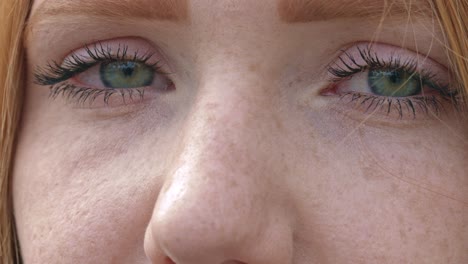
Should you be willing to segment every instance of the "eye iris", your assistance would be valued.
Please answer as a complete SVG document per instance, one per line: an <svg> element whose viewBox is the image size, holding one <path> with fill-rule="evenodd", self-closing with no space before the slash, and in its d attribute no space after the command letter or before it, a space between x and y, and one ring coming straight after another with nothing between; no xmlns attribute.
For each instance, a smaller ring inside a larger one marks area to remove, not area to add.
<svg viewBox="0 0 468 264"><path fill-rule="evenodd" d="M100 71L100 76L102 81L106 87L111 88L134 88L148 86L152 84L154 77L154 71L148 66L144 64L137 62L133 62L130 61L126 62L114 62L105 64L101 64Z"/></svg>
<svg viewBox="0 0 468 264"><path fill-rule="evenodd" d="M368 82L371 89L375 94L383 96L398 97L405 97L419 94L421 91L421 83L408 72L404 70L384 71L386 70L370 70L368 77Z"/></svg>

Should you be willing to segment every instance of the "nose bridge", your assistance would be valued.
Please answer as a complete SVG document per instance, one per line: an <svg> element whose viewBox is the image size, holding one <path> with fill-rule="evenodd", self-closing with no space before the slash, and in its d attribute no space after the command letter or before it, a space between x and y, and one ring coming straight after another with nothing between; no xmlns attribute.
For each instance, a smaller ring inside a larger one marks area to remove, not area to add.
<svg viewBox="0 0 468 264"><path fill-rule="evenodd" d="M258 182L262 180L259 171L260 164L254 161L263 159L256 155L262 155L261 145L256 135L252 133L254 122L246 120L250 114L230 102L220 103L212 100L208 102L201 102L192 116L184 137L182 150L173 173L168 175L167 184L164 188L159 198L156 217L160 219L170 218L177 221L178 217L185 221L181 215L185 215L191 218L190 228L196 227L199 231L206 232L213 231L219 236L233 236L239 234L235 226L240 222L236 218L242 215L255 214L252 210L261 193Z"/></svg>
<svg viewBox="0 0 468 264"><path fill-rule="evenodd" d="M214 78L205 82L200 89L201 91L188 119L187 124L184 129L184 135L176 171L172 175L173 180L183 180L193 183L211 183L198 186L194 191L215 185L219 191L224 188L233 191L235 186L240 186L246 191L245 187L251 186L258 190L257 182L263 178L265 170L276 169L274 160L277 153L272 153L272 138L278 142L279 134L281 134L279 122L273 106L273 100L267 100L274 93L262 88L259 80L228 80L236 78L231 76L224 78Z"/></svg>
<svg viewBox="0 0 468 264"><path fill-rule="evenodd" d="M263 91L257 84L256 90L235 91L234 87L225 88L226 80L217 79L205 84L186 124L180 155L159 196L152 219L148 227L153 241L144 243L157 243L161 254L170 256L176 263L208 263L219 264L232 260L238 260L244 263L287 263L289 246L275 254L271 248L259 247L262 243L271 247L272 243L266 241L276 236L283 241L289 241L286 228L273 228L277 234L273 235L269 230L280 222L283 227L288 225L277 218L279 200L275 201L272 195L275 175L281 173L268 137L273 126L275 113L264 99ZM255 82L235 85L237 89L251 89ZM269 252L268 257L257 251ZM272 256L284 262L273 261Z"/></svg>

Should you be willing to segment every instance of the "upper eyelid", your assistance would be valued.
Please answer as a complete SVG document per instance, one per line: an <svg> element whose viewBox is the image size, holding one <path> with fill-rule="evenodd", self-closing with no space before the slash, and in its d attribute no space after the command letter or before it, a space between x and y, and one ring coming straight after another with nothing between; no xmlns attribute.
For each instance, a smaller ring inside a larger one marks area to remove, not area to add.
<svg viewBox="0 0 468 264"><path fill-rule="evenodd" d="M143 52L137 49L132 53L128 53L129 46L125 44L118 44L117 49L112 49L109 45L105 45L100 42L91 45L87 45L81 50L81 54L76 51L66 57L61 64L60 64L55 61L50 62L44 67L38 67L35 71L34 75L36 84L43 85L52 85L69 79L100 63L118 61L132 61L144 63L152 68L160 74L167 74L166 72L162 71L161 60L157 60L152 63L147 63L155 56L155 52L151 52L147 51ZM134 54L130 56L129 54Z"/></svg>
<svg viewBox="0 0 468 264"><path fill-rule="evenodd" d="M125 44L125 45L121 44L115 45L113 49L108 49L109 46L103 43L113 42L116 43L120 43L115 39L113 40L108 40L89 45L85 45L84 49L86 52L85 55L76 52L76 50L72 53L66 57L60 65L67 64L67 62L78 61L78 59L83 58L86 56L90 58L95 57L93 63L89 63L91 66L96 64L100 61L104 61L107 59L111 60L115 58L111 56L106 56L108 53L112 52L116 54L119 54L118 50L125 51L129 45ZM373 47L385 46L389 47L390 45L394 49L405 50L404 48L398 47L387 44L373 43ZM358 42L349 47L349 45L347 51L355 47L366 47L365 42ZM418 54L410 50L406 50L406 54L411 52L413 57L417 56L426 58L431 59L421 54ZM152 55L147 57L152 57L153 53L149 53L148 51L142 52L139 51L138 53L143 53L146 55L150 54ZM94 57L95 53L99 53L104 56ZM343 58L343 51L338 58ZM90 52L88 50L98 50L95 52ZM159 59L158 63L154 63L154 65L158 64L162 61ZM59 66L58 62L56 65L55 65L53 61L53 66ZM330 69L330 67L325 66L325 69ZM126 44L126 40L121 42ZM70 60L73 56L74 60ZM41 71L36 70L36 73ZM146 40L145 43L149 44ZM123 53L128 53L127 51ZM165 73L164 71L160 73ZM87 52L86 50L88 48Z"/></svg>
<svg viewBox="0 0 468 264"><path fill-rule="evenodd" d="M430 62L431 65L437 64L439 68L443 68L447 70L449 67L434 58L429 54L421 53L417 51L404 47L391 44L382 43L378 42L363 42L359 41L351 44L346 45L336 56L337 58L344 57L342 56L350 53L354 50L361 50L365 52L372 52L378 54L386 53L388 54L397 55L402 58L411 58L419 64L424 64ZM332 60L336 62L336 59ZM396 57L395 55L391 57Z"/></svg>
<svg viewBox="0 0 468 264"><path fill-rule="evenodd" d="M142 62L146 63L149 60L154 56L154 52L141 52L137 50L134 52L132 56L127 56L129 55L128 50L129 49L128 45L119 45L116 52L112 51L114 50L108 46L104 47L101 43L97 43L92 46L86 45L83 50L86 51L86 55L81 54L74 53L65 58L63 64L69 63L80 62L94 64L101 62L108 61L113 61L126 60ZM92 59L94 61L88 62L85 60L86 56Z"/></svg>
<svg viewBox="0 0 468 264"><path fill-rule="evenodd" d="M456 86L450 85L450 71L445 67L441 65L430 57L397 47L381 44L377 50L365 46L364 50L371 56L366 56L366 52L362 52L357 45L347 49L341 53L335 61L335 63L331 63L328 70L333 75L333 65L342 65L336 72L343 71L343 75L336 78L331 78L331 80L336 82L322 91L322 95L340 95L340 100L348 96L352 96L350 102L363 109L366 113L373 105L377 109L382 109L382 105L386 102L388 107L386 113L388 115L392 109L392 105L398 104L397 109L401 119L404 111L401 105L407 104L407 109L415 117L416 113L414 105L419 105L422 111L427 113L428 107L433 108L438 115L443 107L442 101L449 101L458 112L462 109L461 104L463 101L460 97L460 93ZM346 82L356 74L364 73L362 77L366 78L367 71L376 69L385 71L398 70L407 70L413 77L422 81L422 85L429 91L435 91L437 95L422 92L415 96L409 96L395 97L382 95L378 95L369 91L361 92L359 88L367 87L367 84L349 85L348 87ZM361 60L356 59L349 54L359 54ZM439 76L447 79L446 82L437 80ZM355 68L347 63L354 64ZM346 70L351 73L346 75Z"/></svg>
<svg viewBox="0 0 468 264"><path fill-rule="evenodd" d="M424 71L418 72L417 70L418 64L415 58L406 58L403 60L399 57L392 55L388 61L380 59L379 55L376 53L372 53L371 49L366 47L365 49L357 47L358 52L361 59L363 59L364 63L357 62L356 58L346 50L342 50L343 54L338 57L338 61L342 64L341 66L336 62L328 66L328 71L332 74L341 77L347 77L345 76L339 76L345 72L348 77L349 72L358 73L370 69L370 68L375 69L389 70L400 69L404 69L419 76L428 77Z"/></svg>
<svg viewBox="0 0 468 264"><path fill-rule="evenodd" d="M449 86L450 82L450 71L443 65L436 61L428 55L422 54L405 48L383 43L365 43L359 42L348 47L340 53L336 59L328 65L327 69L329 73L335 76L336 70L343 70L344 72L348 70L354 70L356 73L366 69L366 66L369 66L368 60L377 60L370 66L377 66L379 63L387 67L386 69L391 69L397 66L404 68L419 75L423 78L431 79L441 86ZM351 65L352 69L347 68L351 63L355 66ZM357 70L356 66L364 66ZM363 53L366 58L362 58Z"/></svg>

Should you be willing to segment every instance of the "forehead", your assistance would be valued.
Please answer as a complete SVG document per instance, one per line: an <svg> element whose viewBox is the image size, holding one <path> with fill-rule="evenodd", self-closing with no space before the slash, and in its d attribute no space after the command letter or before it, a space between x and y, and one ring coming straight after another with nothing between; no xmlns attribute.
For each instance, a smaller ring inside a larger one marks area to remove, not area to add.
<svg viewBox="0 0 468 264"><path fill-rule="evenodd" d="M252 8L252 1L255 1L255 6L274 6L279 19L287 23L297 23L346 17L366 17L373 16L377 17L395 13L406 15L410 13L421 14L431 10L430 0L395 0L391 1L385 0L243 0L239 1L227 0L137 0L130 1L114 0L35 0L33 6L33 16L37 13L45 15L74 14L83 14L101 16L121 16L145 18L152 18L176 21L185 21L196 15L191 9L190 5L205 5L214 9L220 9L224 6L231 8L234 6L239 10Z"/></svg>

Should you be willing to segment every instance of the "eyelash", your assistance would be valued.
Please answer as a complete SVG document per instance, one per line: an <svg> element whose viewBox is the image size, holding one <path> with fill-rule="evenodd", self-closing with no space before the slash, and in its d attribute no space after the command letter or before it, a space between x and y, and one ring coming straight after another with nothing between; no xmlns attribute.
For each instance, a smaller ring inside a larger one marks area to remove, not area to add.
<svg viewBox="0 0 468 264"><path fill-rule="evenodd" d="M441 98L452 103L457 111L460 111L458 92L454 90L450 90L448 86L440 86L435 75L428 71L417 71L417 60L410 60L402 61L400 57L392 55L388 61L381 60L376 53L372 52L370 48L358 48L359 55L365 63L361 64L349 53L345 52L339 59L343 66L336 64L329 66L328 71L334 76L330 81L335 84L352 78L355 74L371 70L383 70L388 71L403 70L421 81L424 86L428 86L439 94L438 96L430 95L425 95L399 98L360 93L361 92L347 92L340 94L341 99L351 97L350 103L355 103L359 106L364 106L366 112L370 110L375 111L378 107L385 108L385 113L389 115L392 109L396 109L401 120L405 112L410 112L415 119L417 111L415 107L419 107L422 112L428 115L431 111L439 114L443 108ZM81 56L75 54L65 60L61 65L54 61L43 68L38 68L34 75L36 84L50 87L50 97L54 99L61 95L69 100L73 99L79 103L92 102L102 94L105 105L109 103L109 99L113 94L121 95L124 104L128 96L132 101L135 95L143 99L145 92L145 88L126 88L104 89L79 86L65 81L101 63L108 63L126 61L141 63L151 68L155 73L167 75L159 65L159 61L151 64L147 62L155 55L151 53L140 54L137 50L132 56L128 56L128 46L119 46L115 54L110 47L104 47L100 42L92 46L86 46L85 50L91 60L86 60Z"/></svg>
<svg viewBox="0 0 468 264"><path fill-rule="evenodd" d="M76 99L78 103L86 103L89 99L92 103L98 96L103 95L104 102L108 105L109 99L112 95L117 94L121 96L124 103L126 96L133 100L135 94L142 100L145 93L145 88L122 88L104 89L88 87L82 87L65 81L70 79L101 63L123 62L121 61L141 63L151 68L154 73L165 75L169 74L163 71L160 65L160 61L153 63L148 63L154 55L153 53L147 53L141 54L137 51L130 56L128 53L128 46L119 46L115 54L110 47L104 47L100 42L92 46L86 46L85 50L90 60L85 60L83 56L73 54L60 65L55 61L48 63L46 67L37 69L34 75L35 83L44 86L50 86L50 92L49 97L54 99L60 95L68 99Z"/></svg>
<svg viewBox="0 0 468 264"><path fill-rule="evenodd" d="M358 47L358 52L365 64L358 63L355 57L344 50L344 54L337 59L345 66L334 64L328 67L328 71L333 77L330 81L335 84L351 79L355 74L371 70L395 71L400 70L406 71L413 78L419 79L423 86L427 86L438 93L438 96L434 95L425 95L406 97L389 97L363 93L359 92L346 92L340 95L341 101L345 98L351 97L350 103L356 103L358 107L365 107L365 112L376 111L379 106L388 116L395 107L401 120L406 112L410 112L415 119L418 106L426 116L432 113L439 115L444 108L441 99L450 102L457 111L461 111L461 106L458 90L451 90L448 85L444 86L439 85L436 75L427 70L417 71L418 64L415 59L411 59L403 61L400 57L393 55L386 61L381 60L369 47L363 48Z"/></svg>

